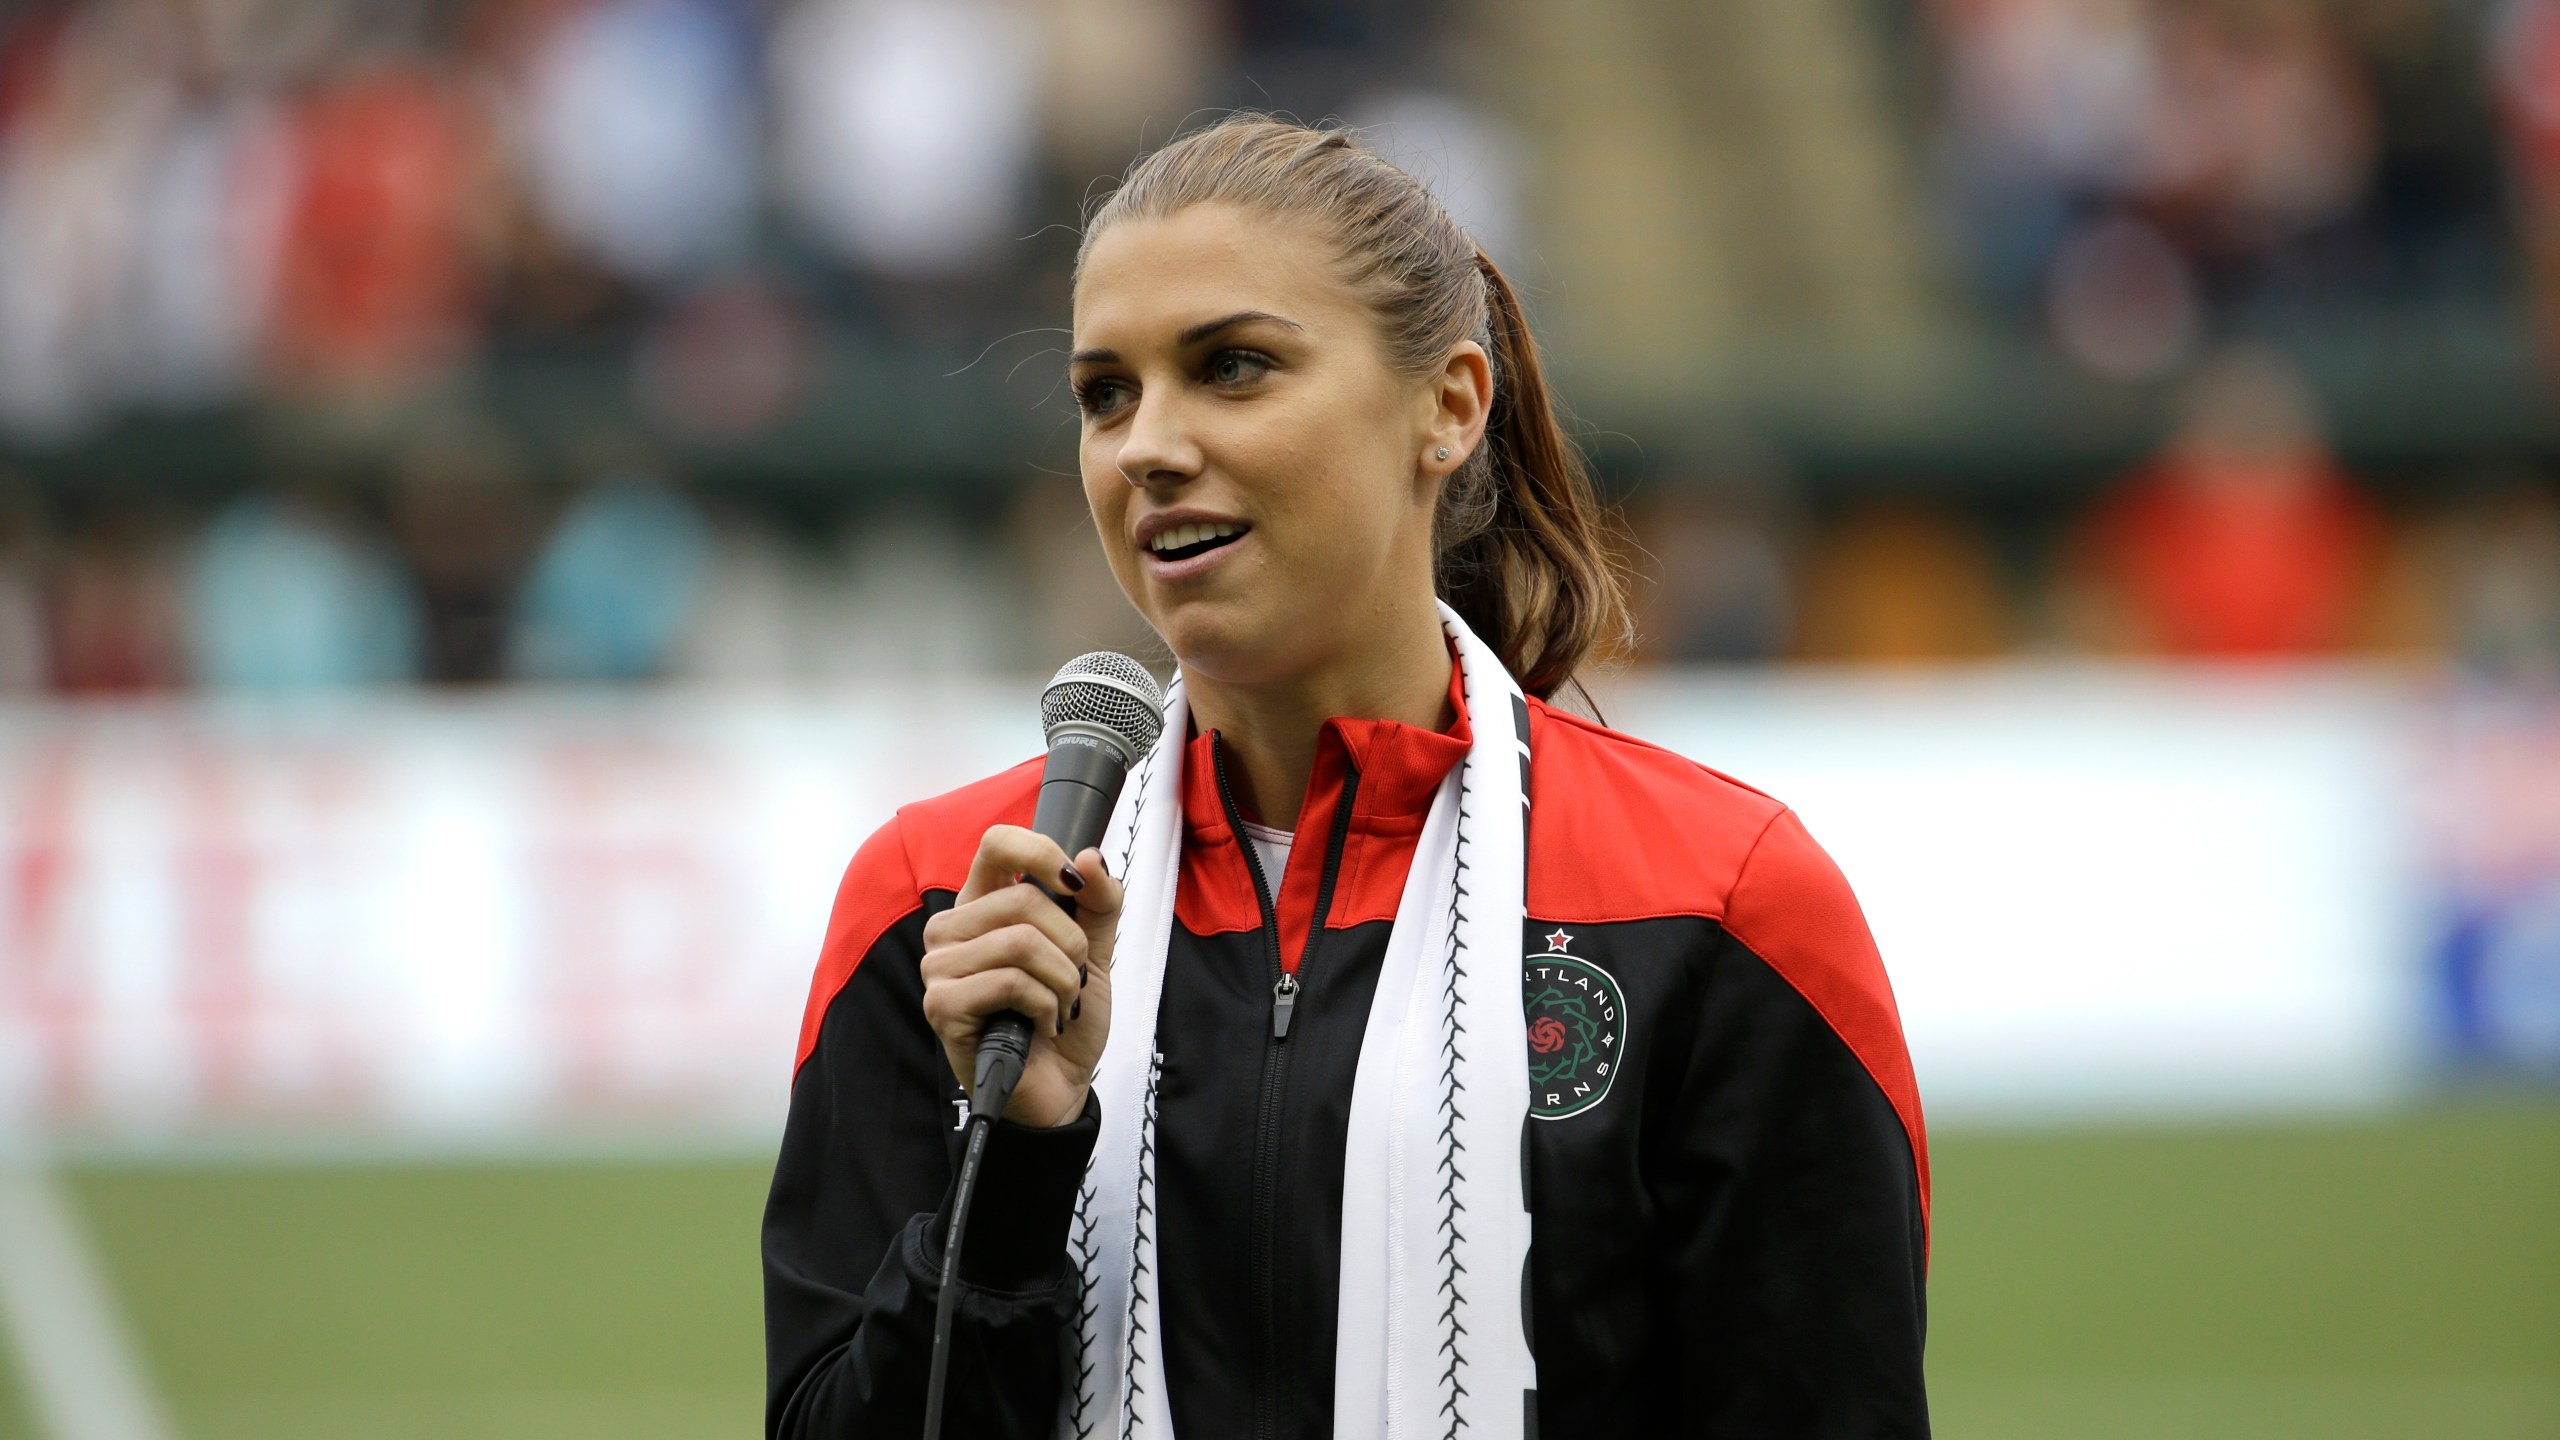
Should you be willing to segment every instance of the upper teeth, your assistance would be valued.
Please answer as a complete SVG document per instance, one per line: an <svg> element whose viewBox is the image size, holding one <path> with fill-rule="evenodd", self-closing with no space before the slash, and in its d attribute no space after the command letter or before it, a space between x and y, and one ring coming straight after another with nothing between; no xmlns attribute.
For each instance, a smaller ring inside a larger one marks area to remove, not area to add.
<svg viewBox="0 0 2560 1440"><path fill-rule="evenodd" d="M1242 527L1232 524L1219 522L1176 526L1159 533L1149 543L1149 548L1160 553L1240 533Z"/></svg>

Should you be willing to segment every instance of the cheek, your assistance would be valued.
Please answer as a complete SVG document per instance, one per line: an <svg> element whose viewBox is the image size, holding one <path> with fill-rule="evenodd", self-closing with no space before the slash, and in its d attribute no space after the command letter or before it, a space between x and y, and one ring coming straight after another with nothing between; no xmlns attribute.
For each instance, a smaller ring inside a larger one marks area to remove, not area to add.
<svg viewBox="0 0 2560 1440"><path fill-rule="evenodd" d="M1115 485L1123 489L1127 488L1117 471L1111 447L1100 437L1087 434L1079 436L1078 459L1080 478L1089 505L1098 515L1110 501L1109 489Z"/></svg>
<svg viewBox="0 0 2560 1440"><path fill-rule="evenodd" d="M1411 502L1411 460L1386 418L1363 412L1356 395L1320 395L1231 433L1226 451L1241 471L1251 475L1269 511L1286 512L1294 522L1318 527L1322 543L1337 544L1352 535L1381 535L1396 528Z"/></svg>
<svg viewBox="0 0 2560 1440"><path fill-rule="evenodd" d="M1135 493L1106 462L1098 472L1088 451L1083 469L1083 490L1093 527L1089 542L1096 544L1125 597L1152 622L1154 616L1147 604L1136 557L1120 538L1128 533L1130 509Z"/></svg>
<svg viewBox="0 0 2560 1440"><path fill-rule="evenodd" d="M1321 549L1334 569L1355 569L1377 564L1384 554L1405 545L1417 523L1428 529L1427 500L1417 509L1419 492L1399 447L1379 442L1378 437L1336 433L1327 444L1309 446L1295 455L1287 490L1287 502L1310 544Z"/></svg>
<svg viewBox="0 0 2560 1440"><path fill-rule="evenodd" d="M1099 525L1107 525L1118 512L1125 509L1126 493L1114 494L1115 489L1124 493L1128 487L1116 483L1116 477L1106 472L1097 473L1089 454L1082 468L1081 486L1090 514Z"/></svg>
<svg viewBox="0 0 2560 1440"><path fill-rule="evenodd" d="M1108 543L1108 537L1124 531L1129 500L1129 487L1119 482L1116 474L1106 473L1097 476L1087 465L1083 482L1083 491L1089 514L1107 556L1116 568L1120 564L1119 547Z"/></svg>
<svg viewBox="0 0 2560 1440"><path fill-rule="evenodd" d="M1396 586L1405 572L1411 517L1404 513L1402 489L1371 467L1351 465L1351 457L1338 453L1308 455L1309 465L1293 473L1285 498L1275 504L1274 555L1283 582L1272 599L1278 608L1303 617L1360 608L1383 585Z"/></svg>

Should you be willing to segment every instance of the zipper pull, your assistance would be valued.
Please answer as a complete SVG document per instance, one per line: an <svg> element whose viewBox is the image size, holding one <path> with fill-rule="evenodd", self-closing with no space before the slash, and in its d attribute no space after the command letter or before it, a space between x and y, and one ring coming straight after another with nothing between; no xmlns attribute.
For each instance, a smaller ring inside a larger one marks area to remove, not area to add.
<svg viewBox="0 0 2560 1440"><path fill-rule="evenodd" d="M1289 1032L1299 987L1294 974L1284 971L1273 988L1274 1002L1272 1021L1272 1035L1275 1040L1284 1040Z"/></svg>

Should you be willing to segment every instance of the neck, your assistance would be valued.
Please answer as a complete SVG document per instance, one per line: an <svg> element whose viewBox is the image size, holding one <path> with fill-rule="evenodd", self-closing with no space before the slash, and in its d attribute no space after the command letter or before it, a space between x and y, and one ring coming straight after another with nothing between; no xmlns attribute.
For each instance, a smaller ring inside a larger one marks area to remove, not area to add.
<svg viewBox="0 0 2560 1440"><path fill-rule="evenodd" d="M1294 831L1313 767L1323 724L1333 717L1388 719L1439 731L1455 721L1448 699L1451 658L1434 608L1425 607L1419 624L1400 622L1384 640L1353 647L1334 662L1281 682L1230 684L1183 666L1184 682L1196 726L1219 732L1228 754L1229 776L1240 803L1263 823Z"/></svg>

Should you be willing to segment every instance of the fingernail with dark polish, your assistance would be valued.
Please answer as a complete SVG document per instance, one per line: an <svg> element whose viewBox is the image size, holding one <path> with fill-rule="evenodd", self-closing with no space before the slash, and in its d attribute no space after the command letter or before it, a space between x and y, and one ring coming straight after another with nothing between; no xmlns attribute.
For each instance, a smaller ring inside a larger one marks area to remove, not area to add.
<svg viewBox="0 0 2560 1440"><path fill-rule="evenodd" d="M1072 1004L1069 1016L1070 1024L1081 1017L1081 999L1080 997Z"/></svg>
<svg viewBox="0 0 2560 1440"><path fill-rule="evenodd" d="M1080 892L1085 886L1087 882L1071 862L1061 868L1061 879L1066 888L1071 892Z"/></svg>
<svg viewBox="0 0 2560 1440"><path fill-rule="evenodd" d="M1089 978L1089 962L1079 965L1079 990L1083 989Z"/></svg>

